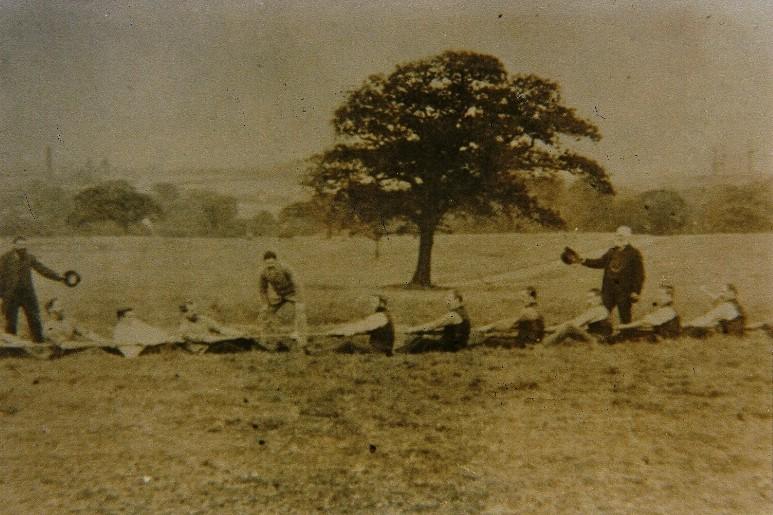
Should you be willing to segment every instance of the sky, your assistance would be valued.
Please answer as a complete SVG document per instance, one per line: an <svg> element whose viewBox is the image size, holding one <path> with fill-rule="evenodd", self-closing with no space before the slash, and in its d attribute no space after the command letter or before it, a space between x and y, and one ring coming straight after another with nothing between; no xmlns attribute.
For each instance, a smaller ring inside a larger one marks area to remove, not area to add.
<svg viewBox="0 0 773 515"><path fill-rule="evenodd" d="M0 171L43 166L45 146L51 146L56 164L69 166L105 158L117 167L171 169L225 167L270 168L317 153L333 142L332 113L371 73L389 73L396 64L427 57L451 48L497 55L512 74L534 73L560 82L565 102L600 127L603 141L575 146L604 164L617 185L637 187L659 186L704 176L718 159L723 170L773 175L771 148L773 101L773 4L765 1L497 1L342 1L286 0L201 2L153 1L0 0Z"/></svg>

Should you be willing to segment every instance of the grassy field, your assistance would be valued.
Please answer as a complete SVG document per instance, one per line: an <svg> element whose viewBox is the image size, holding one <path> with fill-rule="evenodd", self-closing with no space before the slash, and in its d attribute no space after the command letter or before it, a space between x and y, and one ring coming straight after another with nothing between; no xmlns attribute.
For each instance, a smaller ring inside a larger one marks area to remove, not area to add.
<svg viewBox="0 0 773 515"><path fill-rule="evenodd" d="M210 355L161 354L128 360L102 353L84 353L55 361L3 360L0 367L0 513L121 512L138 513L383 512L769 513L773 502L772 388L771 338L760 334L742 340L729 338L601 347L579 345L559 348L504 351L477 349L453 355L398 356ZM257 316L257 281L261 253L270 247L286 258L304 282L311 326L320 328L365 313L364 297L375 288L388 294L398 323L411 324L435 316L442 311L443 291L410 291L395 287L410 278L417 242L409 238L389 238L376 262L370 241L341 239L245 240L101 239L37 240L34 251L46 263L58 269L78 269L84 282L75 290L40 280L39 297L60 296L76 319L107 335L117 306L134 305L143 319L171 328L176 325L178 302L192 296L224 321L249 325ZM600 282L599 271L563 266L556 258L565 244L594 255L609 245L610 235L549 234L531 235L440 236L437 243L433 274L438 285L460 287L474 320L481 323L514 312L518 289L528 284L538 287L549 323L574 314L587 288ZM677 307L686 319L709 307L699 285L734 281L752 320L771 319L771 234L639 238L634 242L644 253L648 277L641 306L648 305L657 281L667 278L677 287Z"/></svg>

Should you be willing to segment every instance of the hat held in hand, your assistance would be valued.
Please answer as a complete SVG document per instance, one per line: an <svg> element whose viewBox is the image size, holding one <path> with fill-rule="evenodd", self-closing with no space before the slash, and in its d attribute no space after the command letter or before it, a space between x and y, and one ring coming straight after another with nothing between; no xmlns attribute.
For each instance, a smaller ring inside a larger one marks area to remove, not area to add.
<svg viewBox="0 0 773 515"><path fill-rule="evenodd" d="M569 247L565 247L564 251L562 252L560 257L562 262L566 264L572 264L579 263L581 259L578 253Z"/></svg>
<svg viewBox="0 0 773 515"><path fill-rule="evenodd" d="M81 281L81 276L76 272L72 270L69 270L64 273L64 283L69 287L74 287L78 285Z"/></svg>

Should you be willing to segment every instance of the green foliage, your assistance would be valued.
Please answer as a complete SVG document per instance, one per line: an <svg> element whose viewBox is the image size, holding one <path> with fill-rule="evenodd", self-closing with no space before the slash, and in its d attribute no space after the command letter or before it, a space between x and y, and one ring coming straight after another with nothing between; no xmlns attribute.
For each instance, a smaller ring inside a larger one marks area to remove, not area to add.
<svg viewBox="0 0 773 515"><path fill-rule="evenodd" d="M237 222L238 208L237 200L232 196L204 190L194 190L181 192L175 188L162 184L154 186L154 191L159 201L163 201L163 218L158 225L158 229L161 234L180 237L189 236L233 236L245 234L248 230L244 225Z"/></svg>
<svg viewBox="0 0 773 515"><path fill-rule="evenodd" d="M499 60L491 56L467 52L448 52L437 56L399 66L389 76L375 75L368 78L335 113L333 122L338 141L334 147L315 158L315 166L307 181L319 196L332 196L348 205L357 217L368 220L402 219L415 225L420 235L420 252L413 283L424 286L430 285L430 264L433 235L446 215L455 213L488 216L502 209L546 226L560 226L563 222L556 212L542 205L530 192L526 180L530 172L555 173L562 170L585 178L594 189L606 193L613 192L608 178L601 165L562 147L561 136L599 140L599 130L589 122L576 116L574 110L563 105L558 84L532 75L510 77Z"/></svg>
<svg viewBox="0 0 773 515"><path fill-rule="evenodd" d="M67 219L67 223L74 227L81 228L90 224L108 222L114 222L127 233L131 224L136 224L144 219L161 213L161 209L151 196L137 192L127 181L108 181L86 189L77 194L73 200L73 208Z"/></svg>

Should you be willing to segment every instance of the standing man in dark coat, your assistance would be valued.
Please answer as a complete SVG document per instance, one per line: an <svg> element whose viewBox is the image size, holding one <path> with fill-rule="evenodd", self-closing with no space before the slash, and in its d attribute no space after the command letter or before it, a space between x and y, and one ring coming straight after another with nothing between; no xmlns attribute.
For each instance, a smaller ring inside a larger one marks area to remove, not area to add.
<svg viewBox="0 0 773 515"><path fill-rule="evenodd" d="M601 292L603 304L610 312L617 306L620 319L623 324L631 323L632 316L632 304L638 301L645 277L643 260L640 252L629 243L632 232L628 226L621 226L616 231L615 247L611 248L602 256L596 259L582 259L578 262L586 267L604 270Z"/></svg>
<svg viewBox="0 0 773 515"><path fill-rule="evenodd" d="M2 309L5 319L5 333L16 334L19 307L24 310L30 330L31 339L35 342L44 342L38 302L35 294L32 276L32 269L50 280L65 282L65 278L44 265L34 256L26 251L26 238L18 236L13 239L13 249L0 257L0 295L2 295Z"/></svg>

